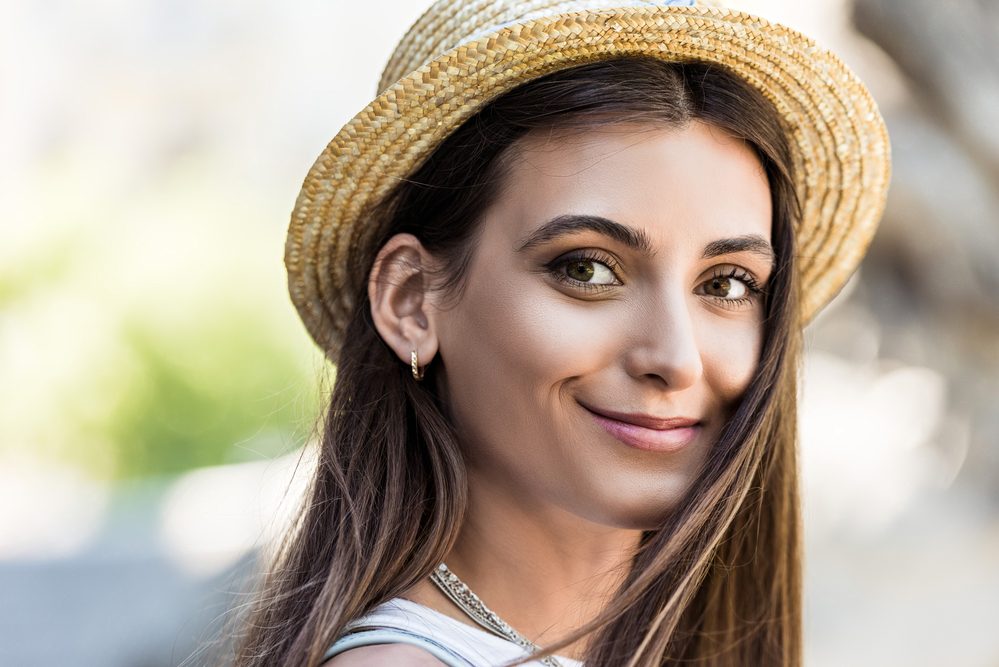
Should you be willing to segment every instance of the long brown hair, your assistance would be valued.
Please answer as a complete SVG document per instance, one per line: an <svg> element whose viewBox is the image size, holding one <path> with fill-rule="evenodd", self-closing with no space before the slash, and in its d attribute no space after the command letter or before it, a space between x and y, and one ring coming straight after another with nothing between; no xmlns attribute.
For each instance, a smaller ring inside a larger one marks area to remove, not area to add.
<svg viewBox="0 0 999 667"><path fill-rule="evenodd" d="M571 128L583 130L607 123L637 121L679 127L697 118L743 139L756 153L768 176L773 206L772 239L777 261L766 295L763 346L757 372L680 507L657 529L644 532L624 581L600 616L563 641L547 647L552 654L585 635L587 666L655 666L688 662L704 665L799 665L801 661L801 553L796 451L796 397L801 347L793 232L798 210L786 132L771 104L744 81L716 65L670 63L646 57L625 57L580 65L528 82L496 99L449 136L414 173L367 213L368 222L382 230L378 242L354 257L353 312L337 362L336 380L322 427L316 469L302 509L275 552L254 602L242 623L233 663L240 666L316 666L350 621L423 580L446 556L456 540L467 502L466 477L459 445L431 364L425 382L418 383L379 336L371 319L366 282L377 251L390 236L404 231L416 235L430 252L447 260L446 289L459 293L482 212L498 197L518 139L533 131Z"/></svg>

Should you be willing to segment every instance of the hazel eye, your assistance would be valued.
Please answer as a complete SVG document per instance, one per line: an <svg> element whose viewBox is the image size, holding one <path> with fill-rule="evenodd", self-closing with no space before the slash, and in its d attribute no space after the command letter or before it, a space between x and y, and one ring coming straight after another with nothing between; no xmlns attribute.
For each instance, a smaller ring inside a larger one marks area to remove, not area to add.
<svg viewBox="0 0 999 667"><path fill-rule="evenodd" d="M616 283L616 278L610 267L603 263L595 260L581 258L568 260L564 265L563 270L564 275L574 280L584 283L602 285L611 285Z"/></svg>
<svg viewBox="0 0 999 667"><path fill-rule="evenodd" d="M751 306L765 295L765 291L756 280L753 275L739 268L734 267L724 272L718 270L708 279L698 286L697 292L711 298L717 303L728 308L739 308Z"/></svg>
<svg viewBox="0 0 999 667"><path fill-rule="evenodd" d="M705 283L706 287L706 293L711 296L735 300L745 298L749 291L749 287L741 280L737 278L728 276L718 276L712 278Z"/></svg>

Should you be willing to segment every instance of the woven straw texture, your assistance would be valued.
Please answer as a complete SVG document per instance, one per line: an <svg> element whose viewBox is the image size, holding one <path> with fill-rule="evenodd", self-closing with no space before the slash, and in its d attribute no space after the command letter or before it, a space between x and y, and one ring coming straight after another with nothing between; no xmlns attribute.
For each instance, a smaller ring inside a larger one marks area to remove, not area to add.
<svg viewBox="0 0 999 667"><path fill-rule="evenodd" d="M803 327L841 290L864 256L884 209L890 173L889 144L884 122L867 89L839 58L796 31L744 13L715 6L605 0L561 1L439 0L418 19L395 49L379 83L380 94L339 131L310 169L293 210L285 250L290 295L311 336L334 362L353 306L351 295L358 282L367 279L356 250L372 243L380 231L359 215L420 165L446 136L495 97L529 80L578 64L625 55L646 55L670 61L700 61L721 64L755 86L774 104L790 132L803 215L797 230L797 255L803 293Z"/></svg>

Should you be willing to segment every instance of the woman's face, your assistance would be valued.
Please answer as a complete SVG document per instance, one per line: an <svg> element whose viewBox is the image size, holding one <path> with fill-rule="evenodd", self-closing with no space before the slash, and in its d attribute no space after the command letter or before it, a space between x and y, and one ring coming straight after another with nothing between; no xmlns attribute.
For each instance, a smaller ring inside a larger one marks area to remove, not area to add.
<svg viewBox="0 0 999 667"><path fill-rule="evenodd" d="M603 525L640 529L655 528L686 492L756 370L762 341L763 297L754 290L765 287L772 271L770 194L766 175L750 148L713 127L697 121L680 130L647 125L618 125L574 135L532 135L525 138L498 201L486 213L462 294L455 304L439 311L437 332L443 383L467 461L471 484L499 489L527 510L551 505ZM693 419L695 426L668 429L655 420Z"/></svg>

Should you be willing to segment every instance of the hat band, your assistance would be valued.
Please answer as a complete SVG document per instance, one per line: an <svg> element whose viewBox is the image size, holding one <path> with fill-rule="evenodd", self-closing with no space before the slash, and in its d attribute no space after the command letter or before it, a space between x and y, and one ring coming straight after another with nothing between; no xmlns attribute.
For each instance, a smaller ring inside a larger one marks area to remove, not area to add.
<svg viewBox="0 0 999 667"><path fill-rule="evenodd" d="M508 21L492 25L462 40L457 46L463 45L508 27L531 20L548 16L553 16L565 11L595 10L593 11L627 8L660 7L692 7L697 5L696 0L577 0L567 7L557 6L529 12Z"/></svg>

